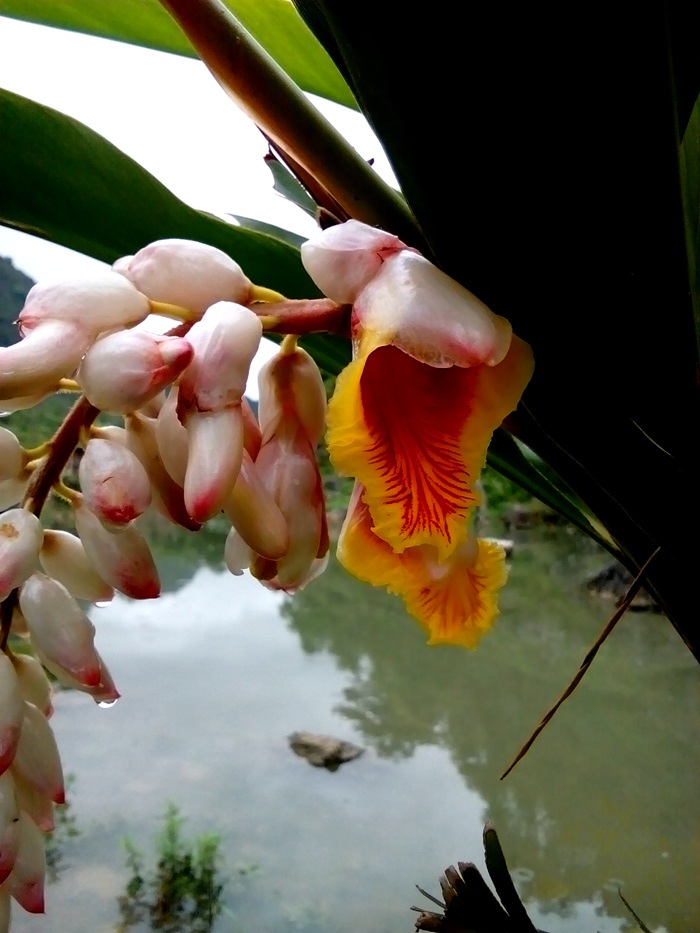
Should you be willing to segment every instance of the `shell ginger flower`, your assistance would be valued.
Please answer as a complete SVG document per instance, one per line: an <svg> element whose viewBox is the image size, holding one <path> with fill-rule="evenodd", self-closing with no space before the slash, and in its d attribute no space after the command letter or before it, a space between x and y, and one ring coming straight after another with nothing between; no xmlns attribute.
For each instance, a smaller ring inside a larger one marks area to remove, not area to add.
<svg viewBox="0 0 700 933"><path fill-rule="evenodd" d="M337 546L339 561L356 577L402 596L409 611L428 629L431 643L452 643L472 647L497 616L496 593L506 580L504 553L497 545L477 539L469 530L472 508L479 503L476 485L493 432L517 405L534 369L530 347L513 334L510 324L414 250L393 236L352 220L320 233L302 247L302 260L312 279L335 300L352 303L353 362L340 374L328 410L328 447L332 463L339 474L356 477L356 491Z"/></svg>
<svg viewBox="0 0 700 933"><path fill-rule="evenodd" d="M302 246L302 260L315 281L352 303L353 361L340 375L328 411L328 446L332 464L341 475L353 476L362 484L374 534L399 554L409 547L432 546L442 562L467 540L468 517L478 498L475 488L493 432L516 406L534 370L530 347L513 335L509 322L489 310L482 302L420 255L390 235L354 221L326 230ZM340 284L332 286L334 271Z"/></svg>

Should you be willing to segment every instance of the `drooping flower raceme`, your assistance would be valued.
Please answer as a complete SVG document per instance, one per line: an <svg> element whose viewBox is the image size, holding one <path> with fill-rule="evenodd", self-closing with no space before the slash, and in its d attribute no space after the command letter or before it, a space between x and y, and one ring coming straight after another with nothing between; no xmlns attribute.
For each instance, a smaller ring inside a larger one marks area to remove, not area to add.
<svg viewBox="0 0 700 933"><path fill-rule="evenodd" d="M359 578L397 593L429 632L431 641L473 645L496 615L495 593L505 580L504 556L495 544L477 539L468 526L478 495L476 484L492 432L516 405L533 369L529 347L512 334L508 323L394 236L353 221L321 233L303 248L303 262L328 298L291 301L249 281L235 261L213 247L181 240L158 241L115 263L113 271L89 280L35 286L19 319L22 341L0 350L0 399L4 411L28 409L56 390L83 393L53 438L28 451L5 428L0 431L0 617L4 650L0 652L0 930L8 926L10 896L29 911L42 911L44 863L41 834L53 828L53 804L63 800L62 768L48 720L53 710L46 668L64 684L107 706L120 696L95 644L95 626L76 600L105 601L117 591L133 599L153 599L161 593L158 573L140 524L146 510L157 510L170 521L194 533L213 517L231 521L223 558L234 575L246 568L265 586L291 593L313 580L326 566L329 549L323 486L315 456L326 422L326 392L317 364L297 344L297 336L323 329L344 334L352 327L354 360L339 377L328 412L328 443L336 469L358 480L337 548L341 562ZM242 396L264 326L286 335L278 354L261 370L258 418ZM39 514L50 491L70 501L77 535L42 527ZM169 335L151 334L144 319L151 312L175 317L179 324ZM27 638L36 657L14 656L8 638ZM123 427L98 423L101 411L123 416ZM84 451L76 476L65 469L75 448Z"/></svg>
<svg viewBox="0 0 700 933"><path fill-rule="evenodd" d="M490 596L469 602L473 609L458 616L446 608L456 594L430 602L427 594L439 588L444 595L462 579L457 568L484 566L485 547L475 547L468 523L479 497L476 485L493 432L516 406L534 368L530 348L512 334L510 324L424 258L394 237L352 220L319 234L302 247L302 261L318 285L337 300L352 301L353 361L338 378L328 414L328 449L336 471L356 478L361 487L340 541L339 556L348 568L367 581L403 593L410 611L429 626L433 640L472 643L471 630L484 630L495 616L494 584L481 589ZM424 598L414 598L415 583L421 577ZM488 579L505 581L504 571L493 569ZM415 581L398 585L397 574ZM369 557L373 546L381 560ZM393 573L388 572L387 561L393 561Z"/></svg>

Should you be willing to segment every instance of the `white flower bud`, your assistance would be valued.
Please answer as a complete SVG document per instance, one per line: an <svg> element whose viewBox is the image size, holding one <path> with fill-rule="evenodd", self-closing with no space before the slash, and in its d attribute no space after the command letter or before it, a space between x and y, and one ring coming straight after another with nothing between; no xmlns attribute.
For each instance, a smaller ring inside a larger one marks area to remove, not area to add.
<svg viewBox="0 0 700 933"><path fill-rule="evenodd" d="M239 474L243 453L243 423L240 405L216 411L194 412L187 418L188 446L188 459L184 490L184 499L187 512L196 522L203 523L221 511L235 484Z"/></svg>
<svg viewBox="0 0 700 933"><path fill-rule="evenodd" d="M331 227L310 238L301 248L302 263L311 277L324 294L340 304L353 303L361 291L377 273L387 257L406 247L396 236L354 220L350 220L342 224Z"/></svg>
<svg viewBox="0 0 700 933"><path fill-rule="evenodd" d="M0 515L0 601L4 600L13 590L26 580L34 570L36 566L43 537L43 531L40 521L35 515L24 509L11 509Z"/></svg>
<svg viewBox="0 0 700 933"><path fill-rule="evenodd" d="M154 335L142 331L123 331L104 336L91 347L81 365L76 378L91 404L102 410L124 414L136 411L176 379L192 360L193 350L187 339Z"/></svg>
<svg viewBox="0 0 700 933"><path fill-rule="evenodd" d="M41 663L33 656L26 654L15 654L11 660L17 676L20 695L25 700L33 704L48 718L52 712L52 686Z"/></svg>
<svg viewBox="0 0 700 933"><path fill-rule="evenodd" d="M178 394L177 390L173 389L161 409L155 424L156 438L159 452L164 466L171 478L180 486L184 486L188 455L188 437L186 428L181 424L177 414L177 402Z"/></svg>
<svg viewBox="0 0 700 933"><path fill-rule="evenodd" d="M134 599L154 598L160 595L160 581L151 553L145 540L133 525L118 534L111 534L81 500L73 503L76 528L90 560L101 577L117 590Z"/></svg>
<svg viewBox="0 0 700 933"><path fill-rule="evenodd" d="M226 539L224 553L224 561L229 571L234 575L238 576L242 575L244 570L249 568L254 556L252 549L243 539L235 527L230 529Z"/></svg>
<svg viewBox="0 0 700 933"><path fill-rule="evenodd" d="M88 278L69 280L53 283L39 283L30 290L19 318L21 332L27 334L48 320L57 320L78 326L93 340L102 332L120 328L131 327L143 321L151 311L148 299L123 277L115 272L109 271Z"/></svg>
<svg viewBox="0 0 700 933"><path fill-rule="evenodd" d="M19 739L24 713L24 701L21 694L18 678L11 660L4 652L0 652L0 774L4 773L11 764L14 759Z"/></svg>
<svg viewBox="0 0 700 933"><path fill-rule="evenodd" d="M71 676L67 671L45 657L37 649L37 653L42 663L51 674L55 676L59 683L68 688L78 690L90 696L98 703L111 703L119 699L120 695L115 685L110 672L101 657L97 655L99 661L100 681L95 685L87 685Z"/></svg>
<svg viewBox="0 0 700 933"><path fill-rule="evenodd" d="M272 495L265 486L248 453L244 452L240 473L233 490L224 506L224 511L243 541L253 551L269 560L279 560L286 552L289 545L289 538L286 521Z"/></svg>
<svg viewBox="0 0 700 933"><path fill-rule="evenodd" d="M171 476L165 468L156 438L156 423L153 419L142 416L138 411L127 417L127 441L129 449L136 455L144 467L152 484L153 506L169 520L191 531L197 531L202 526L190 517L185 507L183 489Z"/></svg>
<svg viewBox="0 0 700 933"><path fill-rule="evenodd" d="M19 806L17 798L15 783L11 774L7 772L0 776L0 885L6 880L13 868L19 844Z"/></svg>
<svg viewBox="0 0 700 933"><path fill-rule="evenodd" d="M39 654L53 661L69 672L78 680L89 685L96 685L100 682L99 660L94 647L94 627L79 605L62 585L40 573L34 573L22 587L19 598L20 608L30 631L32 643Z"/></svg>
<svg viewBox="0 0 700 933"><path fill-rule="evenodd" d="M53 389L61 378L72 376L89 345L88 333L78 325L66 321L48 320L41 323L19 342L9 347L0 348L0 398L17 402L23 397L38 395L42 397Z"/></svg>
<svg viewBox="0 0 700 933"><path fill-rule="evenodd" d="M146 471L135 455L125 447L106 439L92 438L87 445L79 466L79 480L85 504L107 526L115 526L115 530L120 530L146 511L151 501L151 487Z"/></svg>
<svg viewBox="0 0 700 933"><path fill-rule="evenodd" d="M208 309L201 320L195 323L187 335L194 349L194 358L180 379L179 402L182 410L217 411L227 407L240 405L246 385L250 365L258 349L262 335L262 325L259 318L251 310L229 302L219 302Z"/></svg>
<svg viewBox="0 0 700 933"><path fill-rule="evenodd" d="M238 265L226 254L217 248L193 241L177 239L165 239L149 244L132 257L125 257L115 263L113 269L123 275L152 300L181 306L199 314L218 301L244 303L248 300L251 284Z"/></svg>
<svg viewBox="0 0 700 933"><path fill-rule="evenodd" d="M40 556L40 562L47 575L61 583L73 597L95 603L112 601L114 589L102 579L92 565L79 538L67 532L58 530L45 530Z"/></svg>
<svg viewBox="0 0 700 933"><path fill-rule="evenodd" d="M16 754L12 766L12 771L22 777L39 792L47 796L55 803L61 804L65 802L65 790L59 753L53 732L45 716L33 704L25 702L24 717Z"/></svg>
<svg viewBox="0 0 700 933"><path fill-rule="evenodd" d="M259 418L264 441L269 439L276 430L280 420L292 412L303 428L311 445L315 449L325 431L326 394L320 370L311 356L300 347L296 347L291 353L279 352L261 368L259 375Z"/></svg>
<svg viewBox="0 0 700 933"><path fill-rule="evenodd" d="M12 897L29 913L44 913L45 850L43 836L34 822L26 813L21 811L19 822L19 846L13 871L9 880Z"/></svg>
<svg viewBox="0 0 700 933"><path fill-rule="evenodd" d="M24 456L21 444L15 435L6 428L0 427L0 482L16 478L22 472L24 465Z"/></svg>
<svg viewBox="0 0 700 933"><path fill-rule="evenodd" d="M14 784L17 801L20 810L28 814L42 833L52 832L55 828L54 805L50 798L36 789L18 773L10 773Z"/></svg>

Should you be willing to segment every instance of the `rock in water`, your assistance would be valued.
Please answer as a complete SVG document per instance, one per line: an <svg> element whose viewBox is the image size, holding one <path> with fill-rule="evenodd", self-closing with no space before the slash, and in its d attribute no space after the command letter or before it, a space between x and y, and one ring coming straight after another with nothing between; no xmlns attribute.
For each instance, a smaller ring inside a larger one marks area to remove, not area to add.
<svg viewBox="0 0 700 933"><path fill-rule="evenodd" d="M319 735L304 731L292 733L288 738L291 749L299 756L305 758L311 764L317 767L324 767L331 771L337 770L341 764L359 757L363 753L364 749L352 743L330 736Z"/></svg>

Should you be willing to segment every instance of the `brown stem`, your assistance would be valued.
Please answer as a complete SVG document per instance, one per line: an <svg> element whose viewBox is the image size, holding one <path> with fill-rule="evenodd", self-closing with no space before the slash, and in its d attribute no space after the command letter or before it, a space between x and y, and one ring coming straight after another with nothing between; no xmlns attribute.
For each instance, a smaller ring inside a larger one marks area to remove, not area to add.
<svg viewBox="0 0 700 933"><path fill-rule="evenodd" d="M81 429L90 427L99 413L99 409L90 404L86 397L80 395L49 443L49 451L35 470L22 502L22 507L39 516L46 500L53 485L59 481L69 459L79 442Z"/></svg>
<svg viewBox="0 0 700 933"><path fill-rule="evenodd" d="M600 648L612 631L619 620L629 607L637 593L641 588L644 576L649 566L661 549L658 546L645 563L630 586L623 601L604 627L596 641L587 653L581 664L579 669L571 682L555 704L546 714L509 766L501 776L500 780L504 779L529 750L537 738L551 720L562 704L574 691L591 665Z"/></svg>
<svg viewBox="0 0 700 933"><path fill-rule="evenodd" d="M398 193L384 183L374 171L312 105L297 86L219 0L159 0L182 28L202 60L222 87L273 143L277 150L285 154L318 182L342 207L348 216L388 230L424 251L428 249L421 232L409 209Z"/></svg>

